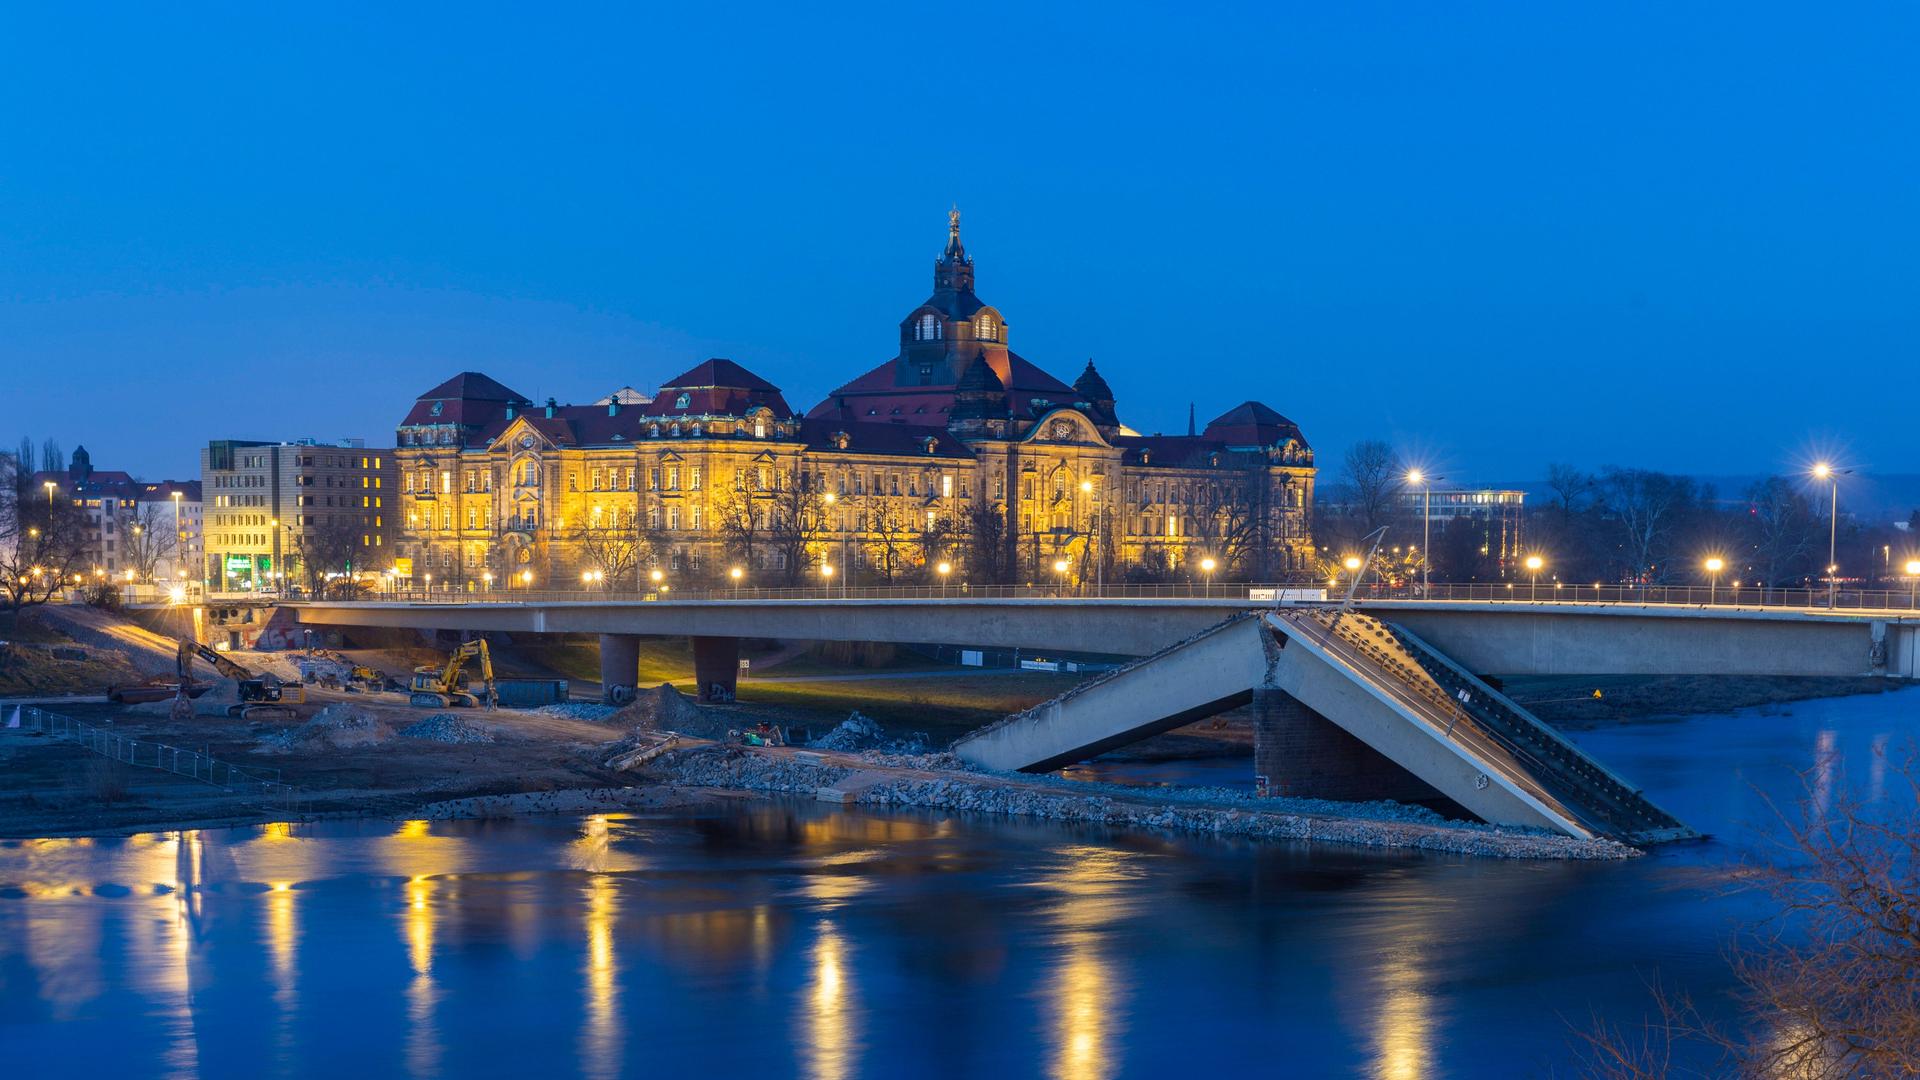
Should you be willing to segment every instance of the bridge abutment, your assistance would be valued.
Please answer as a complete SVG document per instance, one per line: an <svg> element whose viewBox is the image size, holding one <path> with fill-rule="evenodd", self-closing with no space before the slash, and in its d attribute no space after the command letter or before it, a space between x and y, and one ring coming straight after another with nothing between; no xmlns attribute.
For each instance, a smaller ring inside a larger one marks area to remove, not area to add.
<svg viewBox="0 0 1920 1080"><path fill-rule="evenodd" d="M633 701L637 686L640 636L631 634L600 634L599 638L601 683L603 688L603 704L624 705Z"/></svg>
<svg viewBox="0 0 1920 1080"><path fill-rule="evenodd" d="M1417 801L1442 797L1434 788L1285 691L1276 689L1256 689L1252 696L1255 736L1255 774L1264 794L1350 801L1378 800Z"/></svg>
<svg viewBox="0 0 1920 1080"><path fill-rule="evenodd" d="M739 637L693 636L691 639L695 676L698 687L698 700L704 703L723 703L733 701L736 693L740 653L740 641Z"/></svg>

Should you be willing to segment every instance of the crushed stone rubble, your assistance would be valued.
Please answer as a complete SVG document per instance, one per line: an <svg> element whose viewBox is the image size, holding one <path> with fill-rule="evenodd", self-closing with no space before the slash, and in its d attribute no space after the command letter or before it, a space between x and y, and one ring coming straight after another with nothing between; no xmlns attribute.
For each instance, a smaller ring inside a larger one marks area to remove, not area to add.
<svg viewBox="0 0 1920 1080"><path fill-rule="evenodd" d="M600 703L588 702L563 702L536 707L528 711L538 714L573 719L597 722L606 720L620 711L619 707Z"/></svg>
<svg viewBox="0 0 1920 1080"><path fill-rule="evenodd" d="M392 729L375 714L366 709L352 703L336 703L326 707L300 726L266 735L261 742L267 749L288 749L321 745L337 748L361 747L384 742L392 735Z"/></svg>
<svg viewBox="0 0 1920 1080"><path fill-rule="evenodd" d="M951 755L908 757L863 754L860 759L876 766L922 770L864 789L853 801L861 805L965 811L1066 821L1279 839L1309 840L1371 847L1413 849L1492 857L1591 860L1632 858L1640 853L1632 847L1608 840L1586 841L1554 834L1447 821L1425 809L1389 803L1358 804L1278 798L1260 799L1220 789L1199 789L1171 797L1163 790L1023 777L1011 784L989 773L953 771L940 762ZM848 777L855 769L715 745L670 753L657 766L674 783L690 786L811 795Z"/></svg>
<svg viewBox="0 0 1920 1080"><path fill-rule="evenodd" d="M493 732L453 714L444 712L433 714L397 732L402 737L454 744L490 744L497 741Z"/></svg>
<svg viewBox="0 0 1920 1080"><path fill-rule="evenodd" d="M903 739L891 739L877 722L855 710L845 720L824 735L807 743L808 748L839 752L857 752L874 750L897 755L912 755L926 753L925 736L916 735Z"/></svg>

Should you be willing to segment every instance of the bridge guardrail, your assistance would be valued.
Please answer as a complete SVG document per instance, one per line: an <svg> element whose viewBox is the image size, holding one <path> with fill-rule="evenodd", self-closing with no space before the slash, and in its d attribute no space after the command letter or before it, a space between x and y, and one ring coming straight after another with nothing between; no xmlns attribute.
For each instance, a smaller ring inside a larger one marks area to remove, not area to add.
<svg viewBox="0 0 1920 1080"><path fill-rule="evenodd" d="M942 585L755 587L662 586L645 589L546 589L473 591L451 588L384 590L357 598L362 601L446 604L502 604L549 603L838 600L1101 599L1191 599L1236 600L1265 606L1275 601L1249 598L1252 590L1323 589L1333 603L1346 595L1344 586L1297 582L1267 583L1219 582L1085 585L976 585L961 583ZM1354 592L1359 601L1465 601L1522 605L1587 604L1705 608L1920 613L1920 598L1911 590L1839 590L1830 605L1824 588L1767 588L1729 585L1669 586L1503 582L1451 584L1365 584Z"/></svg>

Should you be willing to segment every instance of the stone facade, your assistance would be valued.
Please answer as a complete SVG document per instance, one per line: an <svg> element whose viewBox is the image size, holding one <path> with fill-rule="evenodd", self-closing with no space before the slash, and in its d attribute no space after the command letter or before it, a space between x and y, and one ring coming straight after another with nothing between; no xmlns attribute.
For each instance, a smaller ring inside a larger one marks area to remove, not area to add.
<svg viewBox="0 0 1920 1080"><path fill-rule="evenodd" d="M978 583L1150 579L1200 575L1200 560L1212 557L1218 577L1281 580L1312 575L1312 545L1306 528L1315 479L1312 451L1294 423L1263 405L1248 401L1187 436L1141 435L1120 422L1113 393L1090 361L1073 384L1063 383L1010 350L1005 318L973 293L973 264L961 245L957 212L934 274L934 294L900 321L897 356L840 388L804 415L788 406L778 387L730 360L712 359L664 383L653 397L624 390L585 406L535 403L483 374L464 372L420 396L396 430L400 509L394 518L396 567L418 588L428 572L443 587L467 590L644 585L657 570L663 583L819 584L828 572L862 582L942 581Z"/></svg>

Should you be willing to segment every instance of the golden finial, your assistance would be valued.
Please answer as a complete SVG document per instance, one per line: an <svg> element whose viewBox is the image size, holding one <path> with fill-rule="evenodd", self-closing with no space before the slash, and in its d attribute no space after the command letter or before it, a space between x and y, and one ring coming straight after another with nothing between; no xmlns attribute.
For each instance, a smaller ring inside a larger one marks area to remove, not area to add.
<svg viewBox="0 0 1920 1080"><path fill-rule="evenodd" d="M955 202L952 206L949 213L949 218L950 238L958 239L960 228L960 213Z"/></svg>

